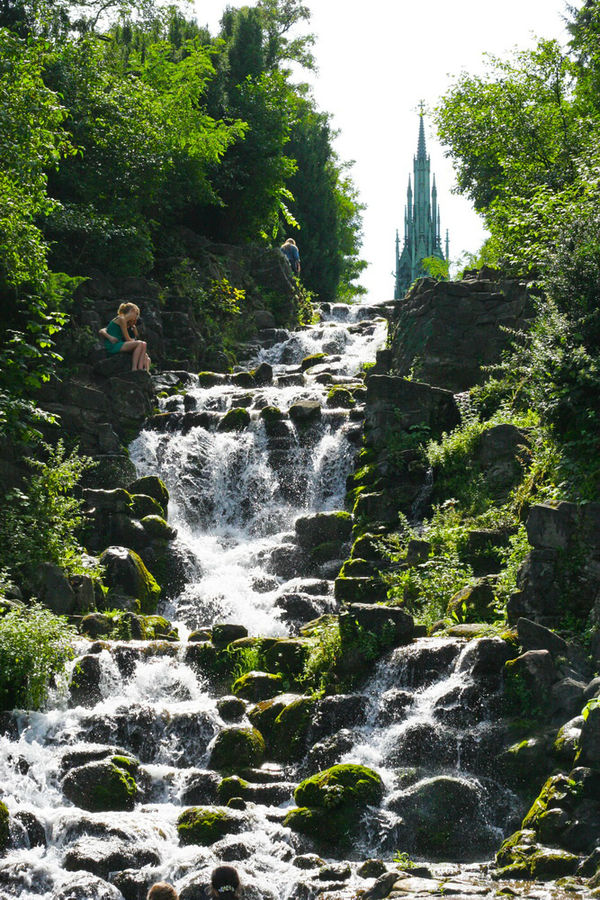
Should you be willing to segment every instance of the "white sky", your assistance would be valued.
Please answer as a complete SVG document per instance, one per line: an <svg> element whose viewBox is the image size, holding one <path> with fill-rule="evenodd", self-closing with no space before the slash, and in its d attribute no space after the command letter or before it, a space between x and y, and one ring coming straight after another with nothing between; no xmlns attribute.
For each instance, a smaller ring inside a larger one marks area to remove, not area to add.
<svg viewBox="0 0 600 900"><path fill-rule="evenodd" d="M484 51L501 56L513 48L526 49L538 38L564 39L566 0L504 0L500 3L483 0L319 0L304 0L312 12L309 28L318 38L314 49L319 71L311 81L319 108L332 114L334 127L341 131L335 146L342 160L356 160L352 172L361 200L365 204L363 257L370 263L362 279L373 301L393 296L394 244L396 227L402 240L407 181L417 144L419 100L433 107L457 73L481 71ZM444 158L429 121L425 118L427 147L437 182L442 231L450 230L450 257L455 262L464 251L477 252L486 236L479 218L465 199L451 193L455 180L450 162ZM215 33L227 0L193 0L198 22ZM254 0L229 0L229 6L254 5ZM581 0L572 0L574 6L581 7ZM302 252L301 234L297 240Z"/></svg>

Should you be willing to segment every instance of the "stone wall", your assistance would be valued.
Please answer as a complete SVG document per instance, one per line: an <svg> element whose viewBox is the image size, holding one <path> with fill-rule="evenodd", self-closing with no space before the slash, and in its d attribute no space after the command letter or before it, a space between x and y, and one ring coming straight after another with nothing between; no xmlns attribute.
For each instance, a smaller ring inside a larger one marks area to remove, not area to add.
<svg viewBox="0 0 600 900"><path fill-rule="evenodd" d="M494 270L485 268L458 282L438 282L431 278L423 278L416 282L404 299L394 305L391 317L391 339L389 364L393 373L412 377L427 384L457 392L465 390L482 381L482 367L499 362L503 350L508 346L509 336L503 329L522 330L527 328L533 315L533 304L528 286L523 282L504 279Z"/></svg>

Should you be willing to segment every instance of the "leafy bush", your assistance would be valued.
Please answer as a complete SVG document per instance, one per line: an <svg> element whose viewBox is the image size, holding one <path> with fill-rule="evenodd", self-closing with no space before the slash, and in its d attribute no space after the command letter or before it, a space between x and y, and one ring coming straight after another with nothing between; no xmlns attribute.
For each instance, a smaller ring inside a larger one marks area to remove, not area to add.
<svg viewBox="0 0 600 900"><path fill-rule="evenodd" d="M0 513L0 538L3 548L4 564L13 576L30 576L41 563L54 563L70 573L81 571L84 551L77 537L82 521L82 501L71 494L83 472L93 464L90 458L79 456L74 449L68 454L61 440L55 447L46 444L41 445L47 457L46 461L30 458L28 462L33 471L25 490L15 489L7 495L5 504Z"/></svg>
<svg viewBox="0 0 600 900"><path fill-rule="evenodd" d="M47 697L50 680L63 672L66 664L73 656L72 646L77 634L76 629L63 617L56 616L38 603L34 603L29 607L12 609L0 618L0 709L20 708L35 709L41 707Z"/></svg>

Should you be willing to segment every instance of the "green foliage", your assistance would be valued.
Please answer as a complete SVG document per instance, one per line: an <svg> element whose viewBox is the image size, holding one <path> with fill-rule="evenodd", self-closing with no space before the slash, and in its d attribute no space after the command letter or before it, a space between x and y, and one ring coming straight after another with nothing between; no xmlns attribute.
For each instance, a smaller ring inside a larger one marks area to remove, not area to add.
<svg viewBox="0 0 600 900"><path fill-rule="evenodd" d="M441 259L434 256L422 258L422 266L427 275L439 280L448 280L449 276L449 260Z"/></svg>
<svg viewBox="0 0 600 900"><path fill-rule="evenodd" d="M417 867L417 865L410 857L407 852L401 851L396 851L393 858L394 864L402 871L407 871Z"/></svg>
<svg viewBox="0 0 600 900"><path fill-rule="evenodd" d="M75 628L67 623L65 618L56 616L37 602L26 608L16 608L4 614L0 619L0 709L20 708L35 709L41 707L47 696L50 679L63 674L66 663L74 656L72 646L77 636Z"/></svg>
<svg viewBox="0 0 600 900"><path fill-rule="evenodd" d="M46 460L28 458L32 473L24 490L16 489L10 492L0 512L0 538L2 542L4 562L13 577L31 577L41 563L54 563L70 573L83 571L94 574L82 564L83 549L77 537L82 521L82 500L74 496L74 490L83 472L93 464L88 458L79 456L76 451L67 452L61 440L56 446L42 445Z"/></svg>
<svg viewBox="0 0 600 900"><path fill-rule="evenodd" d="M300 680L302 684L308 685L317 690L326 691L336 680L336 672L342 657L342 648L340 636L339 621L337 617L333 617L324 620L310 632L311 641L309 654L305 663L303 675Z"/></svg>

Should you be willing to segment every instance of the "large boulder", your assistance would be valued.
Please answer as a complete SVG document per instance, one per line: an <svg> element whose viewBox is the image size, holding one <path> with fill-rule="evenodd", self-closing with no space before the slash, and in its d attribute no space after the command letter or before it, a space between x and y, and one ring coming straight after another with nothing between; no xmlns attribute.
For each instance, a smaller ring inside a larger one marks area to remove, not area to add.
<svg viewBox="0 0 600 900"><path fill-rule="evenodd" d="M190 845L209 846L229 834L239 833L244 822L241 816L232 810L220 807L193 807L183 811L179 816L177 822L177 828L180 844L185 846Z"/></svg>
<svg viewBox="0 0 600 900"><path fill-rule="evenodd" d="M391 367L400 374L407 375L412 371L419 380L457 392L465 390L480 382L484 376L484 367L500 361L503 350L508 347L511 338L507 329L524 330L533 316L533 306L526 284L502 278L499 273L488 270L460 282L437 282L430 278L420 279L408 293L405 299L394 307L394 320L391 330Z"/></svg>
<svg viewBox="0 0 600 900"><path fill-rule="evenodd" d="M123 756L113 756L112 758L93 762L71 769L62 781L64 795L77 806L92 812L119 811L133 810L138 792L138 788L134 777L138 767L138 760Z"/></svg>
<svg viewBox="0 0 600 900"><path fill-rule="evenodd" d="M299 544L304 549L311 550L322 544L333 542L340 545L349 540L351 535L353 520L349 512L332 512L330 513L318 513L298 518L295 524L296 537Z"/></svg>
<svg viewBox="0 0 600 900"><path fill-rule="evenodd" d="M138 554L131 550L124 547L111 546L100 555L100 562L105 571L104 582L111 593L130 597L139 602L141 611L147 613L154 613L161 593L160 588Z"/></svg>
<svg viewBox="0 0 600 900"><path fill-rule="evenodd" d="M211 749L209 766L219 771L236 771L240 768L258 766L262 764L265 753L265 743L261 734L256 728L242 727L233 727L222 730L217 736Z"/></svg>
<svg viewBox="0 0 600 900"><path fill-rule="evenodd" d="M445 431L449 431L459 424L460 418L454 397L450 391L400 377L387 375L371 375L366 378L367 397L365 425L367 443L376 449L383 449L389 441L390 433L406 431L417 426L423 426L431 436L438 437Z"/></svg>

